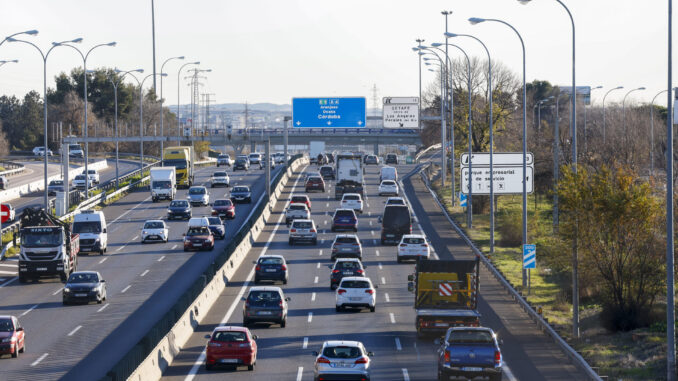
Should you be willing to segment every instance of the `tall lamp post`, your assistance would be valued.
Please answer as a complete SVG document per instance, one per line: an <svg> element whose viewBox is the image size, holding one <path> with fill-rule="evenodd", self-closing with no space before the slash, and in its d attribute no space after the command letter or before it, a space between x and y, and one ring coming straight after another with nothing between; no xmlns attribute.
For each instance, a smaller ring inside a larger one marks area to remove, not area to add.
<svg viewBox="0 0 678 381"><path fill-rule="evenodd" d="M673 117L672 88L672 0L668 0L668 47L667 56L668 60L667 67L667 120L666 187L666 253L667 301L667 351L666 355L667 359L667 381L676 381L676 356L675 333L675 306L674 263L674 200L673 187L674 173L673 168L674 162Z"/></svg>
<svg viewBox="0 0 678 381"><path fill-rule="evenodd" d="M603 110L603 144L607 143L606 142L606 122L605 103L606 97L607 97L609 93L615 90L623 89L625 87L621 86L618 86L607 91L603 98L602 106Z"/></svg>
<svg viewBox="0 0 678 381"><path fill-rule="evenodd" d="M109 79L113 86L114 90L114 103L115 107L114 126L115 134L116 160L115 158L116 177L115 181L117 190L119 186L119 143L118 120L118 107L117 92L118 86L122 81L125 75L131 72L143 73L144 69L138 69L127 71L122 71L115 69L116 73L119 72L123 74L117 78L117 81L112 78Z"/></svg>
<svg viewBox="0 0 678 381"><path fill-rule="evenodd" d="M59 42L53 42L51 47L45 53L35 44L28 41L16 39L12 37L7 37L5 40L9 42L21 42L33 46L40 54L43 60L43 108L44 130L44 145L45 149L44 162L44 210L49 212L48 195L48 154L47 156L48 149L47 102L47 79L46 66L49 55L55 47L63 46L68 43L80 43L83 38L76 38L76 39ZM38 34L36 30L34 34Z"/></svg>
<svg viewBox="0 0 678 381"><path fill-rule="evenodd" d="M445 36L449 38L454 37L468 37L473 39L480 43L484 49L488 57L488 87L489 109L489 134L490 144L489 160L490 182L490 253L494 254L494 227L495 223L494 218L494 210L493 161L494 148L493 145L493 101L492 78L492 72L491 55L485 44L479 39L472 35L465 34L445 33Z"/></svg>
<svg viewBox="0 0 678 381"><path fill-rule="evenodd" d="M161 110L160 114L161 128L161 135L164 139L164 113L163 106L164 102L163 93L163 76L161 76L160 81L160 94ZM171 57L167 59L162 63L161 68L161 74L164 73L164 67L166 63L174 59L182 60L186 57L182 56L178 56L176 57ZM161 163L164 159L164 140L160 140L160 151Z"/></svg>
<svg viewBox="0 0 678 381"><path fill-rule="evenodd" d="M96 48L104 46L115 47L117 42L108 42L110 43L98 44L91 48L84 54L81 50L74 46L69 44L63 44L63 46L67 46L76 50L83 60L83 70L84 92L84 127L85 149L85 172L86 176L85 187L85 193L89 198L89 186L88 157L88 105L87 76L88 73L87 68L87 60L91 52Z"/></svg>
<svg viewBox="0 0 678 381"><path fill-rule="evenodd" d="M177 75L177 124L179 127L180 123L179 121L180 117L180 111L181 107L180 100L180 78L181 80L180 74L183 68L189 65L199 65L201 61L197 61L195 62L191 62L183 64L179 69ZM181 136L182 131L179 131L179 135Z"/></svg>
<svg viewBox="0 0 678 381"><path fill-rule="evenodd" d="M0 42L0 46L11 39L16 36L25 34L26 35L36 35L38 34L38 30L27 30L29 31L25 31L12 34L6 37L1 41Z"/></svg>
<svg viewBox="0 0 678 381"><path fill-rule="evenodd" d="M418 47L418 49L427 51L436 56L439 62L440 67L441 83L441 94L440 98L441 108L441 184L444 188L446 173L446 146L445 103L444 99L445 95L444 84L444 80L443 76L447 75L444 70L445 66L446 66L442 58L431 48L424 46ZM427 62L426 64L431 64Z"/></svg>
<svg viewBox="0 0 678 381"><path fill-rule="evenodd" d="M12 59L14 60L0 60L0 67L8 63L16 63L20 62L16 59Z"/></svg>

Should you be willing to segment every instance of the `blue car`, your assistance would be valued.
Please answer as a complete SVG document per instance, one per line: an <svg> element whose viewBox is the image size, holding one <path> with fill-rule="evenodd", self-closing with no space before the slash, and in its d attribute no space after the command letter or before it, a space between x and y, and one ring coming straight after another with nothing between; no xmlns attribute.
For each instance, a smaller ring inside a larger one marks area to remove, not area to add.
<svg viewBox="0 0 678 381"><path fill-rule="evenodd" d="M250 203L252 201L250 188L247 186L236 186L231 189L230 198L234 204L235 203L239 202Z"/></svg>
<svg viewBox="0 0 678 381"><path fill-rule="evenodd" d="M502 374L503 359L500 348L500 342L492 329L484 327L454 327L448 329L440 344L438 351L438 380L448 380L451 376L472 379L476 377L488 377L492 381L501 381Z"/></svg>
<svg viewBox="0 0 678 381"><path fill-rule="evenodd" d="M356 232L358 231L358 219L353 209L337 209L334 214L332 222L331 231L335 232L339 230L350 230Z"/></svg>
<svg viewBox="0 0 678 381"><path fill-rule="evenodd" d="M190 203L186 200L174 200L169 203L168 209L168 214L167 216L168 220L174 219L176 218L189 220L192 216L192 209Z"/></svg>
<svg viewBox="0 0 678 381"><path fill-rule="evenodd" d="M224 239L226 231L225 226L222 221L220 217L207 217L207 218L209 222L209 228L216 240L217 239Z"/></svg>

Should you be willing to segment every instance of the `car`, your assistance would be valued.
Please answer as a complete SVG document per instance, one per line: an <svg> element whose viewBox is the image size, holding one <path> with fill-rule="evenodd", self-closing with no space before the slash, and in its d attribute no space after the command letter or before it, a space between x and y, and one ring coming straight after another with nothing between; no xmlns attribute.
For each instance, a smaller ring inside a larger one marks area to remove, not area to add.
<svg viewBox="0 0 678 381"><path fill-rule="evenodd" d="M4 190L9 188L9 181L6 176L2 175L4 176L0 176L0 189L2 189Z"/></svg>
<svg viewBox="0 0 678 381"><path fill-rule="evenodd" d="M399 188L397 184L394 180L383 180L380 184L378 190L378 192L379 196L388 195L398 195L399 193Z"/></svg>
<svg viewBox="0 0 678 381"><path fill-rule="evenodd" d="M104 212L100 210L96 211L92 209L87 210L82 210L78 212L73 216L73 220L71 228L71 233L79 235L79 254L83 255L87 253L98 252L101 256L107 251L108 235L107 228L107 224Z"/></svg>
<svg viewBox="0 0 678 381"><path fill-rule="evenodd" d="M381 166L379 180L381 182L385 180L390 180L397 181L398 179L397 169L395 167L389 166L383 166L382 168Z"/></svg>
<svg viewBox="0 0 678 381"><path fill-rule="evenodd" d="M222 186L229 187L230 185L230 178L227 173L222 171L218 171L213 173L210 181L212 189L213 188L217 186Z"/></svg>
<svg viewBox="0 0 678 381"><path fill-rule="evenodd" d="M286 225L289 226L292 221L296 219L310 219L310 212L305 204L299 203L289 204L285 211L285 217Z"/></svg>
<svg viewBox="0 0 678 381"><path fill-rule="evenodd" d="M210 223L207 216L202 216L200 217L193 217L189 219L187 226L188 228L195 227L207 227L209 228Z"/></svg>
<svg viewBox="0 0 678 381"><path fill-rule="evenodd" d="M362 260L362 245L360 239L355 234L337 234L331 246L331 260L333 261L337 258L356 258Z"/></svg>
<svg viewBox="0 0 678 381"><path fill-rule="evenodd" d="M212 205L212 215L222 218L234 219L236 215L235 212L235 206L230 199L216 199Z"/></svg>
<svg viewBox="0 0 678 381"><path fill-rule="evenodd" d="M33 154L36 156L44 157L45 155L45 147L41 146L39 147L35 147L33 150ZM53 156L53 152L49 149L47 149L47 156Z"/></svg>
<svg viewBox="0 0 678 381"><path fill-rule="evenodd" d="M287 265L284 257L280 255L261 255L257 260L253 262L256 266L255 267L254 283L257 284L264 280L276 281L280 281L284 284L287 284L289 277Z"/></svg>
<svg viewBox="0 0 678 381"><path fill-rule="evenodd" d="M233 165L233 171L241 170L245 170L245 171L249 170L249 168L250 164L248 159L247 158L237 157Z"/></svg>
<svg viewBox="0 0 678 381"><path fill-rule="evenodd" d="M84 158L84 152L82 148L79 144L69 144L68 149L68 156L74 158Z"/></svg>
<svg viewBox="0 0 678 381"><path fill-rule="evenodd" d="M371 361L370 357L374 356L373 352L368 352L362 343L357 341L342 341L334 340L324 342L319 352L311 352L315 356L314 375L314 381L327 380L370 380L370 369Z"/></svg>
<svg viewBox="0 0 678 381"><path fill-rule="evenodd" d="M272 286L255 286L250 288L247 298L243 298L243 326L247 327L251 324L257 322L265 322L279 324L283 329L286 325L288 308L287 302L291 299L285 296L281 288Z"/></svg>
<svg viewBox="0 0 678 381"><path fill-rule="evenodd" d="M403 235L412 234L412 216L408 207L401 205L387 205L384 209L383 215L378 217L378 222L382 225L381 230L381 246L390 243L397 245L401 240Z"/></svg>
<svg viewBox="0 0 678 381"><path fill-rule="evenodd" d="M290 199L290 205L293 204L298 203L302 203L306 205L309 211L311 211L311 202L308 196L306 195L295 195L293 194Z"/></svg>
<svg viewBox="0 0 678 381"><path fill-rule="evenodd" d="M190 203L186 200L174 200L169 203L167 214L167 219L171 220L176 218L189 220L192 216L192 208Z"/></svg>
<svg viewBox="0 0 678 381"><path fill-rule="evenodd" d="M359 259L353 258L338 258L333 265L327 265L331 269L330 280L330 289L335 290L341 281L343 277L352 276L365 276L365 267Z"/></svg>
<svg viewBox="0 0 678 381"><path fill-rule="evenodd" d="M305 184L305 190L307 193L313 191L325 192L325 183L322 177L318 176L311 176L306 179Z"/></svg>
<svg viewBox="0 0 678 381"><path fill-rule="evenodd" d="M55 196L57 192L64 192L65 190L64 181L60 179L54 179L56 180L51 180L48 185L48 196Z"/></svg>
<svg viewBox="0 0 678 381"><path fill-rule="evenodd" d="M237 326L218 326L211 333L204 337L209 340L206 345L205 354L205 367L209 372L218 366L231 366L229 367L247 366L250 371L254 370L257 359L257 335L253 335L248 328Z"/></svg>
<svg viewBox="0 0 678 381"><path fill-rule="evenodd" d="M386 201L385 202L385 206L396 205L408 206L407 205L405 199L401 197L388 197Z"/></svg>
<svg viewBox="0 0 678 381"><path fill-rule="evenodd" d="M250 188L247 186L234 186L231 190L230 194L230 198L234 203L238 202L251 203L252 201Z"/></svg>
<svg viewBox="0 0 678 381"><path fill-rule="evenodd" d="M167 242L169 235L169 231L167 226L163 220L149 220L144 223L142 228L141 243L145 243L148 241L152 241Z"/></svg>
<svg viewBox="0 0 678 381"><path fill-rule="evenodd" d="M331 166L326 165L321 167L320 166L319 172L321 175L324 180L330 179L334 180L336 177L334 168Z"/></svg>
<svg viewBox="0 0 678 381"><path fill-rule="evenodd" d="M226 228L222 221L220 217L206 217L209 222L209 228L216 239L224 240L226 232Z"/></svg>
<svg viewBox="0 0 678 381"><path fill-rule="evenodd" d="M87 172L87 174L89 178L92 182L94 184L99 184L100 182L100 177L98 171L94 169L88 169ZM82 173L84 176L85 172L84 169Z"/></svg>
<svg viewBox="0 0 678 381"><path fill-rule="evenodd" d="M299 241L305 241L309 242L314 245L317 245L317 230L314 221L310 219L297 219L292 222L289 231L289 236L288 241L289 245L293 245Z"/></svg>
<svg viewBox="0 0 678 381"><path fill-rule="evenodd" d="M273 154L273 157L277 165L278 164L284 164L286 160L285 155L284 153L279 152Z"/></svg>
<svg viewBox="0 0 678 381"><path fill-rule="evenodd" d="M191 204L200 206L202 205L206 206L209 205L209 194L204 186L191 186L188 191L188 199Z"/></svg>
<svg viewBox="0 0 678 381"><path fill-rule="evenodd" d="M271 169L275 169L276 168L276 164L275 160L272 155L269 160L263 159L262 160L263 164L264 163L268 162L270 166Z"/></svg>
<svg viewBox="0 0 678 381"><path fill-rule="evenodd" d="M250 153L248 157L251 166L252 165L259 165L259 168L262 169L264 165L262 158L262 154L258 153Z"/></svg>
<svg viewBox="0 0 678 381"><path fill-rule="evenodd" d="M357 193L344 193L342 196L341 202L340 204L342 209L352 209L359 213L363 213L363 203L361 195Z"/></svg>
<svg viewBox="0 0 678 381"><path fill-rule="evenodd" d="M379 286L373 285L369 278L362 276L344 276L335 291L335 311L340 312L347 308L368 308L371 312L375 312L376 308L376 288Z"/></svg>
<svg viewBox="0 0 678 381"><path fill-rule="evenodd" d="M197 226L193 227L190 227L184 235L184 251L188 251L192 249L199 250L212 250L214 247L214 237L209 227L203 226Z"/></svg>
<svg viewBox="0 0 678 381"><path fill-rule="evenodd" d="M392 154L387 154L385 158L385 164L398 164L398 156L395 154L394 154L390 153Z"/></svg>
<svg viewBox="0 0 678 381"><path fill-rule="evenodd" d="M3 205L7 207L9 211L8 220L9 221L15 221L16 217L16 213L15 209L12 205L8 203L5 203L1 205Z"/></svg>
<svg viewBox="0 0 678 381"><path fill-rule="evenodd" d="M364 163L369 165L370 164L377 165L379 164L379 160L378 156L374 155L367 155L366 159L365 157Z"/></svg>
<svg viewBox="0 0 678 381"><path fill-rule="evenodd" d="M437 368L438 380L448 380L452 376L467 379L474 379L478 377L487 377L492 381L500 381L502 378L503 358L500 347L501 342L491 328L483 327L453 327L448 329L445 335L440 342L440 346L437 351Z"/></svg>
<svg viewBox="0 0 678 381"><path fill-rule="evenodd" d="M107 299L106 284L99 272L93 271L78 271L70 274L62 291L62 303L65 305L75 302L88 303L95 300L99 305Z"/></svg>
<svg viewBox="0 0 678 381"><path fill-rule="evenodd" d="M20 353L24 353L26 349L25 346L25 332L19 321L15 316L7 315L0 315L0 355L8 354L13 358L17 358Z"/></svg>
<svg viewBox="0 0 678 381"><path fill-rule="evenodd" d="M80 174L76 175L73 181L73 186L77 189L82 189L84 190L86 186L90 189L93 187L93 181L84 174Z"/></svg>
<svg viewBox="0 0 678 381"><path fill-rule="evenodd" d="M331 231L335 232L339 230L351 230L357 233L358 229L358 219L353 209L336 209L332 220Z"/></svg>
<svg viewBox="0 0 678 381"><path fill-rule="evenodd" d="M217 167L224 166L229 166L229 168L232 164L232 161L229 154L219 154L217 158Z"/></svg>
<svg viewBox="0 0 678 381"><path fill-rule="evenodd" d="M418 234L404 234L402 237L397 249L397 262L400 263L403 261L408 260L428 259L430 255L430 248L424 235Z"/></svg>

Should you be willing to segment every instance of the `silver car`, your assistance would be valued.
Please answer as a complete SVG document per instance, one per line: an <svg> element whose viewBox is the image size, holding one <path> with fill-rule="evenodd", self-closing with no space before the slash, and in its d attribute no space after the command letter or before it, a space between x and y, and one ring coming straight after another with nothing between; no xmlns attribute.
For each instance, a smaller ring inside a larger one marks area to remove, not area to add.
<svg viewBox="0 0 678 381"><path fill-rule="evenodd" d="M330 380L348 379L353 380L370 380L370 369L372 353L367 351L362 343L357 341L325 341L320 352L312 352L316 358L314 372L314 380L316 381L325 379Z"/></svg>
<svg viewBox="0 0 678 381"><path fill-rule="evenodd" d="M337 258L356 258L362 261L362 245L360 239L354 234L337 234L332 244L331 249L331 260L333 261Z"/></svg>
<svg viewBox="0 0 678 381"><path fill-rule="evenodd" d="M288 241L289 245L294 245L298 241L306 241L312 243L313 245L317 245L317 230L313 220L307 219L298 219L293 221L290 227L289 232L289 239Z"/></svg>
<svg viewBox="0 0 678 381"><path fill-rule="evenodd" d="M203 186L194 186L189 189L188 194L188 198L189 202L193 205L209 205L209 195L206 188Z"/></svg>

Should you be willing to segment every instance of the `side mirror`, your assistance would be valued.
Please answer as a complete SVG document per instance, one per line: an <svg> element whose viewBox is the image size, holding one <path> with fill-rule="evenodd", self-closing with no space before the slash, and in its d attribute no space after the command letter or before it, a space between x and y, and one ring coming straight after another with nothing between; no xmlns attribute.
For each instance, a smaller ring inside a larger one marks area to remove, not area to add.
<svg viewBox="0 0 678 381"><path fill-rule="evenodd" d="M373 357L375 356L373 352L367 352L367 356L369 357Z"/></svg>
<svg viewBox="0 0 678 381"><path fill-rule="evenodd" d="M318 356L320 354L316 351L314 351L310 353L314 356Z"/></svg>
<svg viewBox="0 0 678 381"><path fill-rule="evenodd" d="M381 216L378 217L378 222L381 223L383 223L383 220Z"/></svg>
<svg viewBox="0 0 678 381"><path fill-rule="evenodd" d="M24 331L24 328L22 327L20 327L15 330L17 331Z"/></svg>
<svg viewBox="0 0 678 381"><path fill-rule="evenodd" d="M206 339L211 339L211 335L208 334L203 337Z"/></svg>
<svg viewBox="0 0 678 381"><path fill-rule="evenodd" d="M241 298L242 301L246 301L246 298L244 297Z"/></svg>
<svg viewBox="0 0 678 381"><path fill-rule="evenodd" d="M258 336L256 335L252 335L252 338L255 340L259 339L258 338Z"/></svg>
<svg viewBox="0 0 678 381"><path fill-rule="evenodd" d="M414 276L413 274L409 274L407 277L408 282L414 282Z"/></svg>
<svg viewBox="0 0 678 381"><path fill-rule="evenodd" d="M103 283L107 282L106 281L102 279L100 282Z"/></svg>
<svg viewBox="0 0 678 381"><path fill-rule="evenodd" d="M104 228L103 231L103 233L107 233L107 228Z"/></svg>
<svg viewBox="0 0 678 381"><path fill-rule="evenodd" d="M441 339L439 338L435 338L437 339L434 339L433 343L436 345L440 345L441 343Z"/></svg>
<svg viewBox="0 0 678 381"><path fill-rule="evenodd" d="M292 299L290 297L286 297L285 300L285 301L289 301Z"/></svg>

